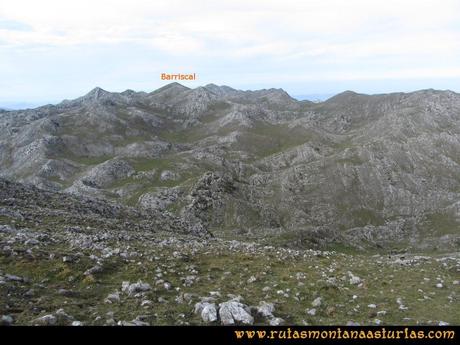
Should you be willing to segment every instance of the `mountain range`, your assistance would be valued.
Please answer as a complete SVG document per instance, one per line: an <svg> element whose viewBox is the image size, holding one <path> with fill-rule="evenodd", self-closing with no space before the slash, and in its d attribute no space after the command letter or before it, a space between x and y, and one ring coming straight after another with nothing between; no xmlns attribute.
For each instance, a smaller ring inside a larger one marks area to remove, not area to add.
<svg viewBox="0 0 460 345"><path fill-rule="evenodd" d="M96 88L80 98L33 109L0 111L0 176L5 179L38 187L49 192L62 192L138 209L143 212L174 220L183 226L182 232L230 239L247 240L296 248L423 250L458 250L460 243L460 94L451 91L421 90L416 92L369 95L346 91L321 102L298 101L281 89L245 91L212 84L192 89L177 83L172 83L150 93L127 90L117 94Z"/></svg>

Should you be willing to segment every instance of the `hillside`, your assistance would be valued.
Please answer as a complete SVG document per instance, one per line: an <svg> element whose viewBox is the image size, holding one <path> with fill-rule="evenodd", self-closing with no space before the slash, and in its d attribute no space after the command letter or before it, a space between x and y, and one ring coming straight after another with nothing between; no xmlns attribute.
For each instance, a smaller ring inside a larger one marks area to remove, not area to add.
<svg viewBox="0 0 460 345"><path fill-rule="evenodd" d="M231 241L183 233L180 228L167 227L166 217L151 215L100 200L41 190L31 186L0 180L0 325L227 325L236 324L281 325L286 324L309 325L390 325L394 324L425 325L457 324L460 317L458 305L460 258L457 253L426 255L400 254L348 254L332 251L288 249L251 242Z"/></svg>
<svg viewBox="0 0 460 345"><path fill-rule="evenodd" d="M450 91L423 90L411 93L365 95L347 91L320 103L294 100L282 89L244 91L212 84L192 89L173 82L151 93L128 91L113 93L97 88L80 98L48 106L20 111L5 111L0 114L0 175L8 179L33 184L43 189L100 198L122 205L136 207L146 212L166 213L188 221L190 232L209 232L220 238L246 240L298 248L333 248L444 251L457 250L459 246L460 208L460 95Z"/></svg>

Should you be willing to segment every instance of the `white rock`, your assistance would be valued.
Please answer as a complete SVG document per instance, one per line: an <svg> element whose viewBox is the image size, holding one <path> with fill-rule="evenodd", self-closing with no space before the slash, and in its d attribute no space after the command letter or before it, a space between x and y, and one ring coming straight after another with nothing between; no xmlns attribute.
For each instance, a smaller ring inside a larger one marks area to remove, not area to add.
<svg viewBox="0 0 460 345"><path fill-rule="evenodd" d="M136 326L149 326L151 325L147 322L139 320L136 319L136 320L131 321L132 324Z"/></svg>
<svg viewBox="0 0 460 345"><path fill-rule="evenodd" d="M349 281L350 284L353 285L357 285L361 283L361 278L360 278L356 276L352 276Z"/></svg>
<svg viewBox="0 0 460 345"><path fill-rule="evenodd" d="M439 321L438 325L441 326L447 326L450 324L448 323L443 321Z"/></svg>
<svg viewBox="0 0 460 345"><path fill-rule="evenodd" d="M83 326L83 323L80 321L73 321L71 325L74 326Z"/></svg>
<svg viewBox="0 0 460 345"><path fill-rule="evenodd" d="M235 323L239 323L251 325L254 321L254 319L249 312L249 308L245 305L235 300L231 300L226 302L219 304L220 309L219 310L219 314L221 321L223 325L234 325Z"/></svg>
<svg viewBox="0 0 460 345"><path fill-rule="evenodd" d="M150 284L146 283L141 282L143 281L139 281L136 283L130 284L126 289L126 293L127 291L128 295L132 295L139 292L143 292L151 290L151 288Z"/></svg>
<svg viewBox="0 0 460 345"><path fill-rule="evenodd" d="M262 301L258 304L260 305L256 307L257 313L266 318L270 318L273 317L273 313L275 309L274 304L272 303L268 303L264 301Z"/></svg>
<svg viewBox="0 0 460 345"><path fill-rule="evenodd" d="M217 311L216 306L214 303L204 302L199 302L195 304L195 312L196 314L200 314L203 321L207 323L213 322L217 320Z"/></svg>
<svg viewBox="0 0 460 345"><path fill-rule="evenodd" d="M12 316L8 315L2 315L1 319L0 320L0 325L8 326L13 324L14 320L13 320Z"/></svg>
<svg viewBox="0 0 460 345"><path fill-rule="evenodd" d="M24 278L17 276L16 275L6 274L4 278L8 281L15 281L20 282L24 281Z"/></svg>
<svg viewBox="0 0 460 345"><path fill-rule="evenodd" d="M33 322L34 324L43 325L55 325L57 321L57 319L55 315L49 314L50 315L45 315L34 320Z"/></svg>
<svg viewBox="0 0 460 345"><path fill-rule="evenodd" d="M141 302L141 306L143 307L147 306L151 306L152 305L152 301L148 300L144 300Z"/></svg>
<svg viewBox="0 0 460 345"><path fill-rule="evenodd" d="M253 283L257 281L257 278L255 276L251 276L247 281L248 285L249 284Z"/></svg>
<svg viewBox="0 0 460 345"><path fill-rule="evenodd" d="M359 326L360 324L356 322L352 321L347 321L346 326Z"/></svg>
<svg viewBox="0 0 460 345"><path fill-rule="evenodd" d="M58 320L62 322L62 321L66 322L67 321L73 321L74 319L73 317L69 315L61 308L62 309L58 309L55 313L55 315L58 319Z"/></svg>
<svg viewBox="0 0 460 345"><path fill-rule="evenodd" d="M120 326L134 326L136 325L132 322L126 321L118 321L117 325Z"/></svg>
<svg viewBox="0 0 460 345"><path fill-rule="evenodd" d="M437 283L436 286L436 288L443 288L443 284L441 283Z"/></svg>
<svg viewBox="0 0 460 345"><path fill-rule="evenodd" d="M126 292L128 288L130 285L129 281L123 281L122 284L122 289L121 287L122 292Z"/></svg>
<svg viewBox="0 0 460 345"><path fill-rule="evenodd" d="M110 326L114 326L116 325L116 321L113 319L107 319L105 323L105 325Z"/></svg>
<svg viewBox="0 0 460 345"><path fill-rule="evenodd" d="M375 309L377 307L376 304L369 304L368 307L372 309Z"/></svg>
<svg viewBox="0 0 460 345"><path fill-rule="evenodd" d="M307 314L313 316L317 315L316 314L316 309L314 308L310 309L307 309Z"/></svg>
<svg viewBox="0 0 460 345"><path fill-rule="evenodd" d="M84 272L84 275L88 276L89 275L94 275L94 274L102 272L103 270L102 266L98 265L97 265L93 267Z"/></svg>
<svg viewBox="0 0 460 345"><path fill-rule="evenodd" d="M172 171L168 170L164 170L161 174L160 176L160 180L162 181L175 180L179 178L179 175Z"/></svg>
<svg viewBox="0 0 460 345"><path fill-rule="evenodd" d="M284 319L278 317L274 317L269 320L269 325L272 326L277 326L281 325L285 322Z"/></svg>
<svg viewBox="0 0 460 345"><path fill-rule="evenodd" d="M105 301L107 303L116 303L120 302L120 296L118 291L115 291L117 292L108 295Z"/></svg>
<svg viewBox="0 0 460 345"><path fill-rule="evenodd" d="M322 298L320 297L318 297L310 304L314 307L320 307L322 303Z"/></svg>

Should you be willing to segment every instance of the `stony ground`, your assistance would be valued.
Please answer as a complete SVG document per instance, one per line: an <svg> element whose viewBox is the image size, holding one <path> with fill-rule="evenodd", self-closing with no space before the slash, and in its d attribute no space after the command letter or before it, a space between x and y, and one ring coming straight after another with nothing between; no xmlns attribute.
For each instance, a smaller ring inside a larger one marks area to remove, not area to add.
<svg viewBox="0 0 460 345"><path fill-rule="evenodd" d="M84 227L49 226L46 221L35 227L2 215L0 230L0 313L3 324L30 325L70 324L99 325L181 325L233 323L254 324L433 324L460 324L459 283L460 257L458 253L426 256L408 255L368 255L308 250L299 251L247 243L214 239L202 239L185 235L129 229L114 231Z"/></svg>
<svg viewBox="0 0 460 345"><path fill-rule="evenodd" d="M343 253L338 251L296 250L256 243L226 240L201 233L180 233L176 219L165 214L145 213L101 200L83 198L49 191L0 179L0 323L20 325L133 325L256 324L460 324L460 318L460 257L459 253L404 254L372 253Z"/></svg>

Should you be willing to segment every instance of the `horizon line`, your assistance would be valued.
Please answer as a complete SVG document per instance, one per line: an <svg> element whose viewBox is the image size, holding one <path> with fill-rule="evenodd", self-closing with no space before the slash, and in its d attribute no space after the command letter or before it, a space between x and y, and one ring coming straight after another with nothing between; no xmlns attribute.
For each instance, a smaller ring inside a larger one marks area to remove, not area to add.
<svg viewBox="0 0 460 345"><path fill-rule="evenodd" d="M415 89L411 91L397 91L374 93L368 93L358 92L348 89L335 93L322 92L314 93L307 93L303 94L299 93L294 96L282 88L277 88L273 87L269 88L251 89L239 89L226 85L221 85L210 83L192 88L175 81L173 82L167 83L151 91L135 90L129 88L122 91L109 91L101 87L97 86L81 96L74 98L67 98L56 100L39 102L17 101L0 101L0 110L7 111L33 110L41 107L52 106L56 106L64 102L76 100L85 96L96 90L100 90L112 94L120 94L131 91L137 93L143 93L150 94L168 86L178 85L189 90L193 90L201 88L206 88L212 86L216 86L220 88L225 87L230 88L236 91L245 92L253 92L269 90L277 90L285 92L291 98L299 102L308 101L316 103L324 102L336 96L346 93L351 93L363 96L379 96L397 94L408 94L426 91L443 92L450 92L458 94L458 92L448 89L429 88ZM312 98L316 95L316 99L308 99L307 96ZM320 95L328 97L318 99ZM14 106L25 106L22 108ZM207 90L211 92L213 90Z"/></svg>

